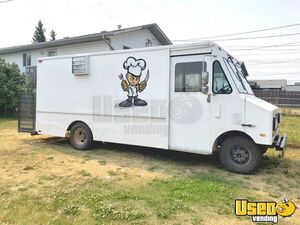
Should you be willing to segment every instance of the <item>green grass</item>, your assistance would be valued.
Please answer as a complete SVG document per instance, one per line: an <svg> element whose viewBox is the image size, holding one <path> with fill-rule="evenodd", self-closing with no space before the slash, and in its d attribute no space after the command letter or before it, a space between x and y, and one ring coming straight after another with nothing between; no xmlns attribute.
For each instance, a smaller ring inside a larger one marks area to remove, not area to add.
<svg viewBox="0 0 300 225"><path fill-rule="evenodd" d="M104 160L98 160L99 164L102 165L106 165L106 161Z"/></svg>
<svg viewBox="0 0 300 225"><path fill-rule="evenodd" d="M84 170L81 170L79 173L80 175L85 176L91 176L91 175L88 171Z"/></svg>
<svg viewBox="0 0 300 225"><path fill-rule="evenodd" d="M17 118L13 117L1 117L0 115L0 129L6 128L6 129L10 128L14 128L17 129L17 125L16 122Z"/></svg>
<svg viewBox="0 0 300 225"><path fill-rule="evenodd" d="M88 224L107 224L112 222L116 224L121 224L125 223L134 224L145 224L148 219L154 215L161 220L172 219L176 213L184 212L189 215L193 215L196 221L201 221L201 214L195 213L193 207L200 204L204 206L202 210L206 210L210 208L220 214L231 214L234 200L241 192L242 188L216 176L212 176L208 174L200 174L184 178L174 178L167 180L161 180L157 179L145 185L138 185L132 189L116 186L112 183L97 179L91 178L73 188L63 185L54 192L46 192L40 196L36 196L30 193L22 194L17 198L13 199L6 207L6 214L4 222L11 223L16 223L24 218L30 218L33 224L37 222L45 221L45 219L56 218L56 224L78 224L81 219L90 223ZM45 218L40 217L45 214Z"/></svg>
<svg viewBox="0 0 300 225"><path fill-rule="evenodd" d="M282 121L282 122L279 127L280 134L281 133L286 133L288 138L287 143L288 145L293 146L300 146L300 116L283 116Z"/></svg>
<svg viewBox="0 0 300 225"><path fill-rule="evenodd" d="M111 176L117 176L118 174L116 171L110 170L109 169L108 174Z"/></svg>
<svg viewBox="0 0 300 225"><path fill-rule="evenodd" d="M155 181L149 186L142 188L142 192L137 192L141 194L141 198L145 200L150 206L154 208L157 214L160 218L169 218L176 213L182 210L189 212L191 212L191 206L200 203L209 207L216 208L219 214L229 214L232 210L234 196L237 196L241 191L241 187L228 182L220 177L209 174L201 174L199 175L195 175L183 178L174 178L170 180L161 180Z"/></svg>
<svg viewBox="0 0 300 225"><path fill-rule="evenodd" d="M282 108L280 108L280 110L283 116L300 116L300 108L286 107Z"/></svg>

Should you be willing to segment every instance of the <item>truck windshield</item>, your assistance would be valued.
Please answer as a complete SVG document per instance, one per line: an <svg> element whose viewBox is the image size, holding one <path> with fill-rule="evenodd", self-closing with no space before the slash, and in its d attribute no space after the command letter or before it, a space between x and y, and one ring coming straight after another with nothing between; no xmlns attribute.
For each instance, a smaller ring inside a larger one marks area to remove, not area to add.
<svg viewBox="0 0 300 225"><path fill-rule="evenodd" d="M247 79L247 77L248 73L245 65L243 62L243 67L240 62L233 58L231 58L231 60L234 64L235 65L237 70L241 76L241 78L245 87L247 90L248 94L250 94L254 95L254 94L250 85ZM244 70L243 68L244 65Z"/></svg>
<svg viewBox="0 0 300 225"><path fill-rule="evenodd" d="M237 87L239 92L242 93L249 94L253 94L252 90L247 80L245 75L237 61L236 64L232 58L223 58L223 59L228 70L231 74L235 84L236 84Z"/></svg>

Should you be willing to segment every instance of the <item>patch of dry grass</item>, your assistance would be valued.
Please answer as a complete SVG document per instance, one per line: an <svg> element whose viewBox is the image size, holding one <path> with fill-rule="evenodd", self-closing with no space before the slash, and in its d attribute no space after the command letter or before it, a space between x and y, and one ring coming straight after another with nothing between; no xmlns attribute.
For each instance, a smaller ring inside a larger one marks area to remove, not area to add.
<svg viewBox="0 0 300 225"><path fill-rule="evenodd" d="M250 217L241 219L235 217L233 213L233 199L238 198L246 198L262 200L279 200L284 196L291 198L299 207L300 203L300 150L296 146L288 149L284 159L279 159L276 151L268 151L264 157L262 168L254 175L240 175L229 173L220 168L219 163L214 157L183 153L109 144L98 143L92 151L82 152L73 150L65 139L42 136L31 136L27 134L17 134L16 129L17 121L10 119L0 119L0 200L0 224L140 224L252 224ZM300 224L299 210L292 218L280 219L280 224ZM295 129L300 127L299 123L294 121L290 124L296 124Z"/></svg>
<svg viewBox="0 0 300 225"><path fill-rule="evenodd" d="M300 116L300 108L285 107L281 107L283 108L280 108L280 112L281 112L283 116Z"/></svg>

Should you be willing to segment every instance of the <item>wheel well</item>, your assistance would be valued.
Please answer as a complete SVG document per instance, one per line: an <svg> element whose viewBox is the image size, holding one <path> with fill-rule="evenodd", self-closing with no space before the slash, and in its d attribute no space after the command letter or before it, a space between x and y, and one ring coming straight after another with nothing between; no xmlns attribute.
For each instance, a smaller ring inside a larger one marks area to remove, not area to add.
<svg viewBox="0 0 300 225"><path fill-rule="evenodd" d="M89 127L90 131L91 130L89 126L88 126L89 125L84 122L79 120L76 121L73 121L68 127L66 131L70 131L73 125L75 125L77 123L83 123L87 126Z"/></svg>
<svg viewBox="0 0 300 225"><path fill-rule="evenodd" d="M245 137L249 139L255 143L253 139L247 134L241 131L235 130L231 131L228 131L220 135L215 141L213 145L213 152L217 151L218 149L218 148L225 139L231 136L241 136Z"/></svg>

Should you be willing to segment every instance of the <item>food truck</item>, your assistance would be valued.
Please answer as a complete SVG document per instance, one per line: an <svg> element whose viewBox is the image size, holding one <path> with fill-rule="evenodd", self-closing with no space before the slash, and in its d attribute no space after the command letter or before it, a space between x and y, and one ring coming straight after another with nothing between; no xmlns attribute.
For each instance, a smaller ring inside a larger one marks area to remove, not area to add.
<svg viewBox="0 0 300 225"><path fill-rule="evenodd" d="M36 73L33 73L34 87L32 93L28 93L21 96L19 131L34 134L42 134L61 137L68 137L72 146L76 149L83 150L89 149L93 141L98 141L148 147L208 155L218 153L223 166L230 171L240 173L253 173L261 162L262 154L269 148L275 148L283 153L287 135L279 135L278 130L281 116L277 107L255 96L247 81L247 71L245 65L237 60L215 43L206 41L201 43L109 51L96 53L47 57L38 59Z"/></svg>

